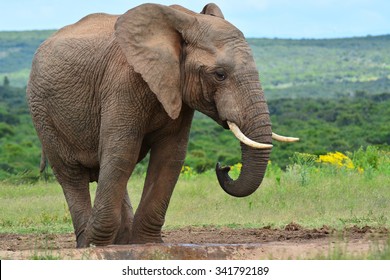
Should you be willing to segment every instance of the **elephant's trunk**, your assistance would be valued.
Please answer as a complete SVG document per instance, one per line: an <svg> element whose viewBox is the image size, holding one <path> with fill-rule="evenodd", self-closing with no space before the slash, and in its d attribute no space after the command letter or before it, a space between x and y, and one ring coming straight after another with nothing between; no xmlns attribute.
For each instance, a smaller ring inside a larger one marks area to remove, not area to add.
<svg viewBox="0 0 390 280"><path fill-rule="evenodd" d="M249 146L241 142L242 158L242 166L240 174L237 180L232 180L228 174L230 167L221 167L219 163L217 164L216 169L218 180L223 190L230 195L237 197L244 197L254 193L260 185L263 179L266 170L271 150L272 132L268 114L261 115L261 119L254 123L253 127L247 130L246 136L250 136L251 140L255 140L259 145L255 148Z"/></svg>
<svg viewBox="0 0 390 280"><path fill-rule="evenodd" d="M260 185L263 179L269 158L270 153L270 149L266 150L254 150L243 144L241 144L242 148L242 167L240 175L237 180L232 180L228 174L230 167L221 167L219 163L217 164L216 171L219 183L224 191L229 194L236 197L244 197L249 195L256 191Z"/></svg>

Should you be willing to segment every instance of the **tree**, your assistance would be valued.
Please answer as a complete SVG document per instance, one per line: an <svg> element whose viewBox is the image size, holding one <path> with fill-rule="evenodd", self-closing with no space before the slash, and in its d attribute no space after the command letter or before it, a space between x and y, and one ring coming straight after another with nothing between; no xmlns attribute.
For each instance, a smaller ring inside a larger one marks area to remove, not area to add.
<svg viewBox="0 0 390 280"><path fill-rule="evenodd" d="M5 87L9 87L10 83L10 82L7 76L5 76L3 82L3 86Z"/></svg>

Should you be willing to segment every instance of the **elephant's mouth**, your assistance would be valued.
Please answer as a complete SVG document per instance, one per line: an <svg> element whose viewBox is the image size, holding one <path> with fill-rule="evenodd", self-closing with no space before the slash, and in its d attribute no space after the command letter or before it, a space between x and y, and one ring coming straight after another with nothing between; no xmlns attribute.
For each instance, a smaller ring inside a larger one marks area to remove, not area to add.
<svg viewBox="0 0 390 280"><path fill-rule="evenodd" d="M227 120L223 121L222 120L221 125L224 129L229 130L230 129L227 121L225 121Z"/></svg>

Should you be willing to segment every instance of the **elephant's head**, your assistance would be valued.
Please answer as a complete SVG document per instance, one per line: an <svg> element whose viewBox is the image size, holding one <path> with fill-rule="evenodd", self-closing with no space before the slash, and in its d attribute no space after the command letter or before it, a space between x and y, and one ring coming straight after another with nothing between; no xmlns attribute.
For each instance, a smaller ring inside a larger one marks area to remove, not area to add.
<svg viewBox="0 0 390 280"><path fill-rule="evenodd" d="M144 79L155 94L169 116L173 119L178 118L183 103L209 116L225 128L231 127L242 143L242 169L238 180L232 180L228 174L229 168L222 168L217 164L217 177L222 188L231 195L241 197L251 194L258 188L264 176L272 146L272 132L268 109L260 83L259 76L250 48L243 35L238 29L225 20L219 8L213 4L208 5L198 14L176 5L170 7L152 4L146 4L137 7L120 16L115 27L117 40L129 63Z"/></svg>

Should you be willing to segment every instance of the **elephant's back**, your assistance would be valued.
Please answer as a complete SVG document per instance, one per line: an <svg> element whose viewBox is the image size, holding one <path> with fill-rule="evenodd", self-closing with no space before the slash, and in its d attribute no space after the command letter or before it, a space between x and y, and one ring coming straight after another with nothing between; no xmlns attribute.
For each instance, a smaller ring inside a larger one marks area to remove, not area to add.
<svg viewBox="0 0 390 280"><path fill-rule="evenodd" d="M81 38L102 37L111 35L114 31L114 26L117 19L119 15L113 15L102 13L97 13L95 14L91 14L86 16L77 22L73 24L66 26L62 28L52 36L52 39L58 38Z"/></svg>
<svg viewBox="0 0 390 280"><path fill-rule="evenodd" d="M84 51L88 51L96 53L96 51L104 49L110 41L110 40L114 35L114 26L118 16L101 13L97 13L95 14L91 14L85 17L73 24L61 28L45 41L41 45L38 49L35 55L36 60L40 60L41 56L44 58L43 63L50 57L60 56L68 61L72 59L76 54L87 55Z"/></svg>
<svg viewBox="0 0 390 280"><path fill-rule="evenodd" d="M108 51L114 40L114 26L118 16L100 13L89 15L85 17L73 24L66 26L59 30L41 44L34 57L30 77L30 82L36 82L41 84L42 88L53 89L50 91L57 91L56 87L60 87L65 84L70 85L75 84L75 81L87 83L87 80L92 81L99 68L103 62L102 59Z"/></svg>

